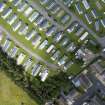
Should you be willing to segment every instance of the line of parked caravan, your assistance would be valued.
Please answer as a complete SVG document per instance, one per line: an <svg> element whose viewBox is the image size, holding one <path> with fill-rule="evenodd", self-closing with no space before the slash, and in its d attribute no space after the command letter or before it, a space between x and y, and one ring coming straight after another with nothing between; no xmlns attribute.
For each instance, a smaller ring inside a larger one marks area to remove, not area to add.
<svg viewBox="0 0 105 105"><path fill-rule="evenodd" d="M75 8L80 16L83 16L84 20L85 18L86 20L89 25L93 25L93 26L95 30L95 31L99 32L102 28L105 28L105 18L104 17L100 17L100 15L97 8L93 8L90 3L86 0L82 0L75 3ZM98 5L96 4L98 7L99 9L100 7L98 6L102 5L97 1Z"/></svg>
<svg viewBox="0 0 105 105"><path fill-rule="evenodd" d="M47 8L45 9L51 13L49 14L53 14L52 15L57 22L61 24L65 25L70 21L71 17L66 11L59 6L59 4L57 4L55 0L40 0L40 4L44 7Z"/></svg>
<svg viewBox="0 0 105 105"><path fill-rule="evenodd" d="M19 19L18 14L14 13L11 7L6 7L6 3L4 2L0 4L1 5L0 8L1 17L5 20L7 21L7 22L12 28L14 32L17 31L19 35L24 35L26 40L32 40L32 44L34 47L38 47L39 50L44 50L42 49L46 48L46 53L50 55L52 60L58 62L56 63L60 66L63 66L66 71L73 63L69 58L67 55L60 53L62 52L58 49L56 47L53 43L49 45L48 41L47 39L43 40L40 34L40 33L37 32L34 28L30 30L29 29L29 25L24 23L23 20ZM74 51L76 47L74 43L69 41L69 39L65 36L64 36L62 32L57 32L55 33L55 32L57 28L53 25L49 27L48 26L48 30L46 32L47 37L54 33L54 39L53 37L54 42L59 43L60 41L61 47L66 47L67 52L72 52ZM21 3L21 0L14 0L13 5L17 7L17 10L20 12L24 12L22 13L26 16L25 10L26 11L28 9L29 12L29 10L33 13L28 13L26 14L30 14L28 18L31 23L32 21L33 25L36 21L34 20L40 21L42 24L43 22L42 20L45 18L37 11L31 9L29 9L33 7L29 7L28 6L26 10L26 6L25 6L23 6L27 4L27 6L30 5L26 3L28 2ZM41 18L43 17L43 19ZM47 20L46 21L47 23ZM23 8L24 7L24 9Z"/></svg>
<svg viewBox="0 0 105 105"><path fill-rule="evenodd" d="M17 33L21 36L25 36L23 37L32 44L33 48L37 48L39 51L44 50L46 54L50 56L50 59L56 63L59 67L63 68L63 70L68 70L71 66L75 64L74 59L75 61L75 57L71 59L70 54L73 53L75 54L78 50L78 48L76 44L69 38L69 34L76 30L78 31L75 33L79 38L78 42L85 41L87 38L89 34L78 22L74 22L67 28L66 32L61 31L58 31L58 27L55 25L50 23L50 21L48 20L38 11L26 1L18 0L11 0L10 2L14 7L15 5L15 13L13 8L7 5L6 2L4 2L0 3L0 10L1 18L5 20L10 27L11 25L12 30ZM24 19L19 18L21 17L20 14L25 18L27 19L28 23L24 22ZM50 9L53 7L52 4L48 6L51 6ZM49 39L52 38L52 39L49 43ZM62 49L64 49L66 50L62 52ZM56 5L54 1L54 6ZM43 0L43 4L45 0ZM42 32L44 32L43 34L42 36ZM44 39L43 37L44 35ZM59 49L58 47L59 45Z"/></svg>
<svg viewBox="0 0 105 105"><path fill-rule="evenodd" d="M34 77L39 75L41 79L41 81L43 81L44 82L48 76L49 72L48 68L44 65L37 61L33 60L33 58L28 56L23 52L22 52L20 47L16 45L14 45L16 44L12 42L11 39L10 40L7 36L4 40L4 37L2 33L0 33L0 39L1 37L0 43L3 50L3 51L7 53L9 57L16 59L17 65L22 65L25 69L25 71L29 73L33 76L34 76Z"/></svg>

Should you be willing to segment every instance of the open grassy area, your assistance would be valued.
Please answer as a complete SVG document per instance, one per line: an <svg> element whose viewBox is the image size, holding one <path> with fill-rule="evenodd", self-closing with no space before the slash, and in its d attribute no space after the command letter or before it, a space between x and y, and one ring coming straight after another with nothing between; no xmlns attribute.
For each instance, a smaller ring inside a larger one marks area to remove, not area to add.
<svg viewBox="0 0 105 105"><path fill-rule="evenodd" d="M39 105L37 103L28 96L26 92L25 92L11 81L5 74L4 72L0 72L0 105ZM23 102L25 104L20 104Z"/></svg>

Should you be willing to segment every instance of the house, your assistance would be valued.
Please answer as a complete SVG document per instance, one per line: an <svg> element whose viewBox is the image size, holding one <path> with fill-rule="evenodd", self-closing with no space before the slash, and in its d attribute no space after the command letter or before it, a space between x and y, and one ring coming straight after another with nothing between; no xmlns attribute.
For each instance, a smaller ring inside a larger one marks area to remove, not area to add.
<svg viewBox="0 0 105 105"><path fill-rule="evenodd" d="M24 14L27 18L34 10L32 6L29 6L24 12Z"/></svg>
<svg viewBox="0 0 105 105"><path fill-rule="evenodd" d="M105 0L100 0L104 3L105 3Z"/></svg>
<svg viewBox="0 0 105 105"><path fill-rule="evenodd" d="M61 53L58 49L52 56L51 59L54 61L59 59L61 55Z"/></svg>
<svg viewBox="0 0 105 105"><path fill-rule="evenodd" d="M11 25L15 22L18 17L17 14L14 13L14 14L7 19L7 23L10 25Z"/></svg>
<svg viewBox="0 0 105 105"><path fill-rule="evenodd" d="M49 101L48 101L44 104L47 105L54 105L52 101L53 100Z"/></svg>
<svg viewBox="0 0 105 105"><path fill-rule="evenodd" d="M26 11L26 9L28 6L27 2L21 1L23 2L20 2L17 6L17 11L19 12L23 12L25 9Z"/></svg>
<svg viewBox="0 0 105 105"><path fill-rule="evenodd" d="M105 29L105 18L103 19L101 19L101 23Z"/></svg>
<svg viewBox="0 0 105 105"><path fill-rule="evenodd" d="M69 39L66 37L64 37L60 42L61 47L62 46L66 46L69 42Z"/></svg>
<svg viewBox="0 0 105 105"><path fill-rule="evenodd" d="M21 27L22 23L22 19L21 21L20 19L16 21L12 26L13 31L16 31Z"/></svg>
<svg viewBox="0 0 105 105"><path fill-rule="evenodd" d="M44 40L40 45L38 49L43 50L48 44L48 40Z"/></svg>
<svg viewBox="0 0 105 105"><path fill-rule="evenodd" d="M28 18L30 22L32 22L39 16L39 12L35 11L28 17L30 18Z"/></svg>
<svg viewBox="0 0 105 105"><path fill-rule="evenodd" d="M53 14L57 14L61 9L61 7L57 4L52 8L51 13Z"/></svg>
<svg viewBox="0 0 105 105"><path fill-rule="evenodd" d="M64 71L68 70L74 63L70 60L68 62L64 64Z"/></svg>
<svg viewBox="0 0 105 105"><path fill-rule="evenodd" d="M32 69L31 75L33 76L37 76L37 75L41 69L42 65L38 63L37 64L36 63Z"/></svg>
<svg viewBox="0 0 105 105"><path fill-rule="evenodd" d="M25 37L26 40L31 40L37 33L38 32L34 29L33 29L27 33Z"/></svg>
<svg viewBox="0 0 105 105"><path fill-rule="evenodd" d="M1 16L4 20L5 19L12 13L12 8L10 7L5 10L3 12Z"/></svg>
<svg viewBox="0 0 105 105"><path fill-rule="evenodd" d="M40 18L36 20L36 24L38 25L42 23L45 19L42 15Z"/></svg>
<svg viewBox="0 0 105 105"><path fill-rule="evenodd" d="M97 19L98 18L98 14L96 10L97 9L93 9L92 11L91 9L91 12L94 18Z"/></svg>
<svg viewBox="0 0 105 105"><path fill-rule="evenodd" d="M65 24L70 20L70 16L67 14L66 14L62 16L61 19L61 23L64 24Z"/></svg>
<svg viewBox="0 0 105 105"><path fill-rule="evenodd" d="M0 13L3 12L6 6L6 4L4 3L0 3Z"/></svg>
<svg viewBox="0 0 105 105"><path fill-rule="evenodd" d="M7 51L9 48L11 44L11 40L7 39L6 39L2 47L5 52L7 52Z"/></svg>
<svg viewBox="0 0 105 105"><path fill-rule="evenodd" d="M103 8L101 3L98 1L96 1L96 5L99 10L103 10L101 9Z"/></svg>
<svg viewBox="0 0 105 105"><path fill-rule="evenodd" d="M87 0L82 0L82 2L86 10L88 10L90 7L90 5Z"/></svg>
<svg viewBox="0 0 105 105"><path fill-rule="evenodd" d="M90 50L86 48L81 47L81 48L77 50L75 54L77 59L83 60L84 62L84 64L89 64L89 62L93 60L95 56L95 54Z"/></svg>
<svg viewBox="0 0 105 105"><path fill-rule="evenodd" d="M50 1L48 0L40 0L41 5L44 5L48 3Z"/></svg>
<svg viewBox="0 0 105 105"><path fill-rule="evenodd" d="M24 59L25 59L26 55L24 53L20 53L17 59L17 65L21 65L22 64Z"/></svg>
<svg viewBox="0 0 105 105"><path fill-rule="evenodd" d="M76 33L74 34L79 37L80 37L82 33L83 33L85 29L83 27L79 27Z"/></svg>
<svg viewBox="0 0 105 105"><path fill-rule="evenodd" d="M42 30L42 29L46 31L49 26L50 25L48 20L47 19L43 19L45 20L41 21L39 25L38 25L40 30Z"/></svg>
<svg viewBox="0 0 105 105"><path fill-rule="evenodd" d="M52 14L57 14L60 9L58 4L54 1L50 0L43 0L47 2L45 3L46 5L46 9L51 11Z"/></svg>
<svg viewBox="0 0 105 105"><path fill-rule="evenodd" d="M43 17L40 13L34 21L34 24L35 26L39 24L38 23L43 19Z"/></svg>
<svg viewBox="0 0 105 105"><path fill-rule="evenodd" d="M29 28L28 24L26 23L24 24L20 27L20 28L18 32L19 35L26 35Z"/></svg>
<svg viewBox="0 0 105 105"><path fill-rule="evenodd" d="M53 54L54 56L54 54L57 50L55 46L54 47L50 52L51 57Z"/></svg>
<svg viewBox="0 0 105 105"><path fill-rule="evenodd" d="M58 60L58 64L59 66L63 65L67 62L68 58L65 54L63 57L62 57Z"/></svg>
<svg viewBox="0 0 105 105"><path fill-rule="evenodd" d="M72 33L76 28L80 26L78 22L77 21L73 22L67 29L67 32L70 33Z"/></svg>
<svg viewBox="0 0 105 105"><path fill-rule="evenodd" d="M52 44L51 44L46 51L46 53L49 53L56 47Z"/></svg>
<svg viewBox="0 0 105 105"><path fill-rule="evenodd" d="M56 2L54 1L49 0L51 1L47 3L47 7L45 7L49 10L51 10L56 4Z"/></svg>
<svg viewBox="0 0 105 105"><path fill-rule="evenodd" d="M13 2L13 0L8 0L9 2Z"/></svg>
<svg viewBox="0 0 105 105"><path fill-rule="evenodd" d="M62 38L63 37L63 33L61 32L57 32L56 34L55 32L54 39L53 37L54 42L58 43Z"/></svg>
<svg viewBox="0 0 105 105"><path fill-rule="evenodd" d="M86 32L84 33L83 33L78 41L82 41L86 39L89 34L90 33Z"/></svg>
<svg viewBox="0 0 105 105"><path fill-rule="evenodd" d="M66 47L66 51L68 52L72 52L76 49L76 45L72 42L73 43L69 43Z"/></svg>
<svg viewBox="0 0 105 105"><path fill-rule="evenodd" d="M46 68L45 70L39 73L40 78L41 76L41 80L43 83L46 79L48 75L48 70Z"/></svg>
<svg viewBox="0 0 105 105"><path fill-rule="evenodd" d="M16 55L19 49L17 46L15 46L11 49L10 50L8 54L10 57L14 58Z"/></svg>
<svg viewBox="0 0 105 105"><path fill-rule="evenodd" d="M0 31L0 42L1 42L3 38L3 34L1 30Z"/></svg>
<svg viewBox="0 0 105 105"><path fill-rule="evenodd" d="M98 21L95 21L95 26L94 24L95 29L97 32L100 31L100 27L101 23L100 20L96 20Z"/></svg>
<svg viewBox="0 0 105 105"><path fill-rule="evenodd" d="M75 52L76 59L82 59L86 54L84 53L86 52L81 49L78 49L76 53Z"/></svg>
<svg viewBox="0 0 105 105"><path fill-rule="evenodd" d="M32 64L32 59L30 58L27 60L26 61L23 65L24 66L26 71L27 71Z"/></svg>
<svg viewBox="0 0 105 105"><path fill-rule="evenodd" d="M82 14L83 14L83 12L82 8L81 8L79 3L76 3L75 5L77 12L78 10L79 15Z"/></svg>
<svg viewBox="0 0 105 105"><path fill-rule="evenodd" d="M69 34L73 32L74 31L74 27L73 26L69 26L71 27L68 27L67 31Z"/></svg>
<svg viewBox="0 0 105 105"><path fill-rule="evenodd" d="M52 36L52 34L56 31L57 27L54 25L53 25L47 29L46 34L47 37Z"/></svg>
<svg viewBox="0 0 105 105"><path fill-rule="evenodd" d="M16 6L20 4L21 2L21 0L13 0L13 5Z"/></svg>
<svg viewBox="0 0 105 105"><path fill-rule="evenodd" d="M88 24L92 24L92 19L90 14L89 13L85 13L85 15L84 15L88 23Z"/></svg>
<svg viewBox="0 0 105 105"><path fill-rule="evenodd" d="M42 37L38 34L36 35L35 35L32 41L32 45L33 45L35 49L41 42Z"/></svg>
<svg viewBox="0 0 105 105"><path fill-rule="evenodd" d="M68 6L69 8L73 3L75 1L72 0L64 0L64 4Z"/></svg>

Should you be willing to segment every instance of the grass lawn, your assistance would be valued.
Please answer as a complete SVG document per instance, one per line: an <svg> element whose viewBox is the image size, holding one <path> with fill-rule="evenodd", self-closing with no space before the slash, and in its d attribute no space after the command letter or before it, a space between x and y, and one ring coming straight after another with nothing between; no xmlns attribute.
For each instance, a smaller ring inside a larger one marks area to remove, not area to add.
<svg viewBox="0 0 105 105"><path fill-rule="evenodd" d="M11 81L5 74L4 72L0 72L0 105L21 105L21 101L22 103L23 101L24 105L39 105L37 103L28 96L26 92L25 92Z"/></svg>

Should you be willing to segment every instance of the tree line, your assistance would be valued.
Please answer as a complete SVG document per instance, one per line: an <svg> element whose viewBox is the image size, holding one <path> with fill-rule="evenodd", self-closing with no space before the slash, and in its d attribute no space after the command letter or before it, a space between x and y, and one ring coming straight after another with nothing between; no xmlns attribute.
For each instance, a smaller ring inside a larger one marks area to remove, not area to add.
<svg viewBox="0 0 105 105"><path fill-rule="evenodd" d="M68 79L68 75L66 73L62 72L61 72L58 74L52 77L48 77L48 78L45 82L41 82L38 76L36 77L35 78L26 73L25 72L25 71L22 65L18 65L16 64L16 60L13 59L8 56L7 53L4 52L0 46L0 70L3 70L9 78L11 78L12 81L28 93L31 97L32 98L40 105L42 105L47 101L52 99L53 98L57 98L59 96L61 88L64 88L64 91L67 92L72 88L72 84L71 83Z"/></svg>

